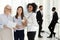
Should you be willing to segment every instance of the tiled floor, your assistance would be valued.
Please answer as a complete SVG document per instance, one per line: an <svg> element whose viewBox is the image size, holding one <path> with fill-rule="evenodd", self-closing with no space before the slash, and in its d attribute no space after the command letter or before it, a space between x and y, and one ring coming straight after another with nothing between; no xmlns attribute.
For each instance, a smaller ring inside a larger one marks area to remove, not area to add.
<svg viewBox="0 0 60 40"><path fill-rule="evenodd" d="M57 40L59 39L52 37L54 38L47 38L48 34L49 33L42 33L43 38L38 38L38 40Z"/></svg>
<svg viewBox="0 0 60 40"><path fill-rule="evenodd" d="M58 38L54 37L56 38L52 37L54 38L46 38L48 37L48 33L44 32L46 33L42 33L40 34L44 37L42 38L35 37L35 40L58 40ZM24 39L27 40L29 39Z"/></svg>
<svg viewBox="0 0 60 40"><path fill-rule="evenodd" d="M46 38L48 37L50 33L48 32L41 33L41 34L43 37L44 38L39 38L37 37L38 33L38 31L35 38L35 40L60 40L58 37L53 38L55 37L50 38ZM25 29L25 40L29 40L28 39L26 35L27 34Z"/></svg>

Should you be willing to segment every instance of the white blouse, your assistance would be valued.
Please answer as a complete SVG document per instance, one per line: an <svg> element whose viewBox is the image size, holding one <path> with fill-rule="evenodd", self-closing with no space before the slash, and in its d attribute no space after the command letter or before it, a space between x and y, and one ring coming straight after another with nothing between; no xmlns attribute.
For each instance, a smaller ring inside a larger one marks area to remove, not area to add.
<svg viewBox="0 0 60 40"><path fill-rule="evenodd" d="M27 21L28 22L27 25L28 32L31 31L37 31L38 27L38 24L36 18L36 13L28 13L28 15L26 15Z"/></svg>
<svg viewBox="0 0 60 40"><path fill-rule="evenodd" d="M14 22L18 24L18 25L22 25L22 20L20 16L19 16L17 20L14 16L13 20ZM19 27L21 28L19 29L15 29L18 30L23 30L24 28L20 26Z"/></svg>

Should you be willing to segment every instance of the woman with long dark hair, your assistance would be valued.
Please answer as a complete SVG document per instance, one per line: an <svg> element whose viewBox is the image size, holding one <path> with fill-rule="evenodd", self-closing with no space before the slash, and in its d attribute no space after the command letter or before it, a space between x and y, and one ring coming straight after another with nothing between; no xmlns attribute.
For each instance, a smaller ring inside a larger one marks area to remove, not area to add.
<svg viewBox="0 0 60 40"><path fill-rule="evenodd" d="M14 35L14 40L24 40L24 28L26 25L26 18L24 16L23 8L24 7L20 6L17 8L17 12L15 16L13 21L17 23L18 26L15 28Z"/></svg>

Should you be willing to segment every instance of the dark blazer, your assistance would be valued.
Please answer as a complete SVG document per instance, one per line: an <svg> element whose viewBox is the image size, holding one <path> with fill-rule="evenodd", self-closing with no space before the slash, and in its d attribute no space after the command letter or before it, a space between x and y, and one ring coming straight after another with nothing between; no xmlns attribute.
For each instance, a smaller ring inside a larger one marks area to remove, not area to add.
<svg viewBox="0 0 60 40"><path fill-rule="evenodd" d="M51 22L57 23L58 21L58 16L57 12L54 12L53 15L52 21Z"/></svg>
<svg viewBox="0 0 60 40"><path fill-rule="evenodd" d="M38 11L36 17L38 23L38 20L40 24L41 23L43 22L42 16L43 18L43 16L40 11Z"/></svg>
<svg viewBox="0 0 60 40"><path fill-rule="evenodd" d="M55 23L58 23L58 15L56 11L55 13L54 11L52 20L49 26L49 27L53 27L57 24Z"/></svg>

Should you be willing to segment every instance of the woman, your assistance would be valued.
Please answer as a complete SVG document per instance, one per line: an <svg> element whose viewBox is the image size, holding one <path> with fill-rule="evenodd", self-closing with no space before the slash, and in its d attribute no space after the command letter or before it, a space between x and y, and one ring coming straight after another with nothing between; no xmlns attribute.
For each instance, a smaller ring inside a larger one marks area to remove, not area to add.
<svg viewBox="0 0 60 40"><path fill-rule="evenodd" d="M12 22L13 22L13 20L11 16L11 10L12 10L10 5L6 5L4 8L4 13L0 15L0 40L13 40L12 33L12 31L13 27L12 27L7 24L10 24L9 21ZM12 28L12 29L11 29L11 28Z"/></svg>
<svg viewBox="0 0 60 40"><path fill-rule="evenodd" d="M36 13L35 12L37 8L37 5L34 3L29 3L27 6L28 13L27 17L28 25L27 23L28 28L27 26L28 30L27 29L28 33L27 31L28 40L34 40L35 36L38 26L36 18Z"/></svg>
<svg viewBox="0 0 60 40"><path fill-rule="evenodd" d="M14 22L16 22L18 26L16 28L14 32L14 39L17 40L24 40L24 28L26 25L26 18L24 16L23 8L24 7L20 6L17 8L17 12L14 18Z"/></svg>

